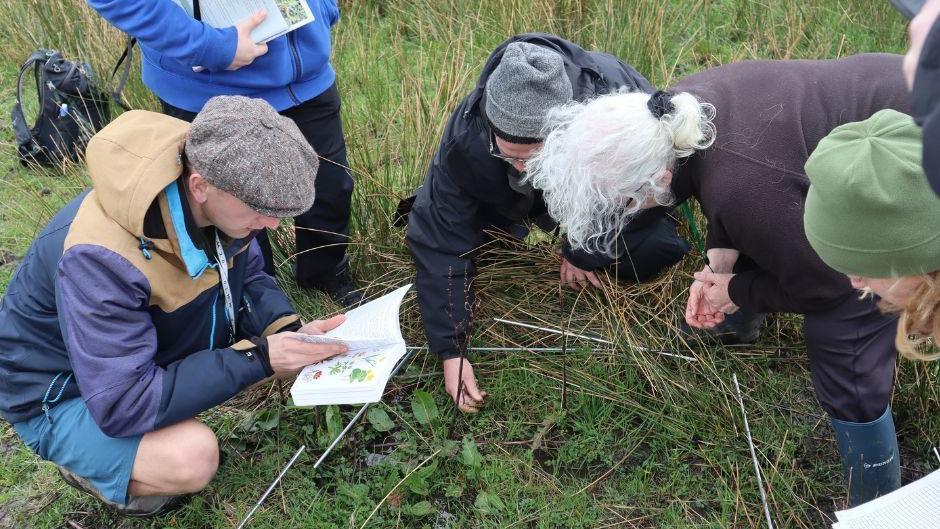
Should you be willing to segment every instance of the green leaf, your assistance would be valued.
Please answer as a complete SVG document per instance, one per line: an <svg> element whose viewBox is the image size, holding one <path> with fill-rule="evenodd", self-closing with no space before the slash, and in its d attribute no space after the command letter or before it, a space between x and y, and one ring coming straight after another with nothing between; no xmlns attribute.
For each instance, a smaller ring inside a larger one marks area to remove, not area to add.
<svg viewBox="0 0 940 529"><path fill-rule="evenodd" d="M367 419L374 429L380 432L387 432L393 429L395 425L385 410L377 407L372 407L367 414Z"/></svg>
<svg viewBox="0 0 940 529"><path fill-rule="evenodd" d="M432 396L428 393L422 390L415 390L411 403L413 413L417 421L423 425L429 425L432 421L438 417L438 410L435 402Z"/></svg>
<svg viewBox="0 0 940 529"><path fill-rule="evenodd" d="M448 439L440 441L439 445L434 445L440 447L441 455L451 458L456 457L459 451L460 446L455 440Z"/></svg>
<svg viewBox="0 0 940 529"><path fill-rule="evenodd" d="M327 431L331 442L341 433L343 428L341 413L337 405L331 405L326 408L326 412L325 412Z"/></svg>
<svg viewBox="0 0 940 529"><path fill-rule="evenodd" d="M280 420L280 408L269 410L265 410L258 415L254 423L252 430L269 431L277 427Z"/></svg>
<svg viewBox="0 0 940 529"><path fill-rule="evenodd" d="M498 495L493 492L481 491L477 496L473 506L480 511L487 514L497 512L505 508L504 502L500 499Z"/></svg>
<svg viewBox="0 0 940 529"><path fill-rule="evenodd" d="M414 494L421 496L427 496L430 492L430 487L425 478L416 473L408 477L405 482L405 486Z"/></svg>
<svg viewBox="0 0 940 529"><path fill-rule="evenodd" d="M422 501L415 504L404 507L402 510L407 514L414 517L421 517L428 516L435 513L436 509L434 507L429 501Z"/></svg>
<svg viewBox="0 0 940 529"><path fill-rule="evenodd" d="M474 441L471 437L467 436L463 439L461 454L461 460L465 466L473 468L479 468L482 464L482 457Z"/></svg>
<svg viewBox="0 0 940 529"><path fill-rule="evenodd" d="M418 470L411 474L405 481L405 486L414 494L420 496L426 496L430 494L430 486L428 481L437 470L437 463L433 463Z"/></svg>
<svg viewBox="0 0 940 529"><path fill-rule="evenodd" d="M463 496L464 492L464 487L457 483L453 483L446 484L444 491L445 497L454 498Z"/></svg>
<svg viewBox="0 0 940 529"><path fill-rule="evenodd" d="M342 483L337 487L337 491L340 495L345 496L358 503L368 498L369 486L365 484L357 484Z"/></svg>

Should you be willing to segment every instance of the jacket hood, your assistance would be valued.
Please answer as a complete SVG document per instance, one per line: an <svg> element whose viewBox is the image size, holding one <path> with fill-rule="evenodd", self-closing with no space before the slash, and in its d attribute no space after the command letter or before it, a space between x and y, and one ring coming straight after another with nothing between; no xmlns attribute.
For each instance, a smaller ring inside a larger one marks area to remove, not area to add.
<svg viewBox="0 0 940 529"><path fill-rule="evenodd" d="M187 122L158 113L140 110L132 110L121 115L92 137L86 148L87 165L99 203L109 216L135 237L142 237L144 233L144 219L148 209L161 192L181 175L182 167L181 155L190 126Z"/></svg>

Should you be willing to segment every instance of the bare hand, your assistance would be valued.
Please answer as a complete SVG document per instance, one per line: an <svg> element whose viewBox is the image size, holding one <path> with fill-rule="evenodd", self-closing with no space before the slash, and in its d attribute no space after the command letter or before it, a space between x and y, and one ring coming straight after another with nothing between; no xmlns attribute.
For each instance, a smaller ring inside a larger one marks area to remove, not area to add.
<svg viewBox="0 0 940 529"><path fill-rule="evenodd" d="M691 327L701 329L709 329L714 327L724 321L724 314L705 299L705 293L706 285L699 281L694 281L689 290L689 297L685 315L686 323Z"/></svg>
<svg viewBox="0 0 940 529"><path fill-rule="evenodd" d="M306 324L297 331L300 333L304 333L314 335L321 335L337 327L345 322L346 318L345 314L338 314L326 320L315 320Z"/></svg>
<svg viewBox="0 0 940 529"><path fill-rule="evenodd" d="M559 275L561 283L576 291L580 291L590 284L599 289L603 288L601 283L594 272L583 270L573 265L566 259L562 256Z"/></svg>
<svg viewBox="0 0 940 529"><path fill-rule="evenodd" d="M483 405L487 392L479 390L472 366L468 360L457 357L444 360L443 367L446 391L456 403L460 366L463 359L463 367L462 371L463 387L461 394L461 400L457 405L462 412L477 413Z"/></svg>
<svg viewBox="0 0 940 529"><path fill-rule="evenodd" d="M735 264L739 256L739 251L734 249L726 248L712 248L707 251L708 265L701 271L708 271L716 273L732 273Z"/></svg>
<svg viewBox="0 0 940 529"><path fill-rule="evenodd" d="M913 86L914 80L924 43L940 13L940 0L928 0L909 25L909 48L903 60L902 68L907 85L910 90Z"/></svg>
<svg viewBox="0 0 940 529"><path fill-rule="evenodd" d="M309 343L300 339L301 333L287 331L267 336L269 360L276 377L295 375L304 367L324 360L347 351L347 346L336 344L321 344Z"/></svg>
<svg viewBox="0 0 940 529"><path fill-rule="evenodd" d="M701 271L693 275L697 281L704 283L704 300L711 306L716 308L724 314L732 314L740 308L730 299L729 287L730 281L735 275L730 273L724 273L720 274Z"/></svg>
<svg viewBox="0 0 940 529"><path fill-rule="evenodd" d="M237 31L238 41L235 56L232 62L225 70L237 70L252 63L258 57L267 53L268 47L266 43L256 44L251 36L252 30L262 23L265 19L267 14L265 10L260 10L247 19L241 21L235 25Z"/></svg>

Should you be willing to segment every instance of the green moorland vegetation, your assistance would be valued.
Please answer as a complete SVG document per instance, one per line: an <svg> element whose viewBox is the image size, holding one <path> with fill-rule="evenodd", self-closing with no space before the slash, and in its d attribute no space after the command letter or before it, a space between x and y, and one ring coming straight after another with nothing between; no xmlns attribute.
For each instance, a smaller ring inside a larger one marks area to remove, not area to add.
<svg viewBox="0 0 940 529"><path fill-rule="evenodd" d="M482 303L475 317L474 347L520 349L473 353L479 379L490 395L486 408L477 415L458 415L443 392L438 361L419 350L377 403L319 470L311 468L318 455L359 408L346 406L303 409L290 406L286 384L259 388L201 416L216 431L225 459L214 482L179 511L159 519L142 521L118 518L60 481L53 466L27 452L8 425L0 426L0 528L234 527L301 443L309 448L251 522L254 528L531 527L662 527L739 528L763 526L763 509L731 377L740 378L772 517L779 528L827 527L833 511L845 505L840 462L827 419L813 398L797 316L772 315L757 346L743 348L690 346L676 335L685 292L700 257L691 253L681 266L650 284L629 287L608 279L604 291L559 294L551 234L535 233L526 241L484 249L477 286ZM414 275L401 230L389 225L396 203L420 183L450 111L470 89L488 52L510 34L534 30L550 31L625 59L660 87L710 66L745 59L833 58L868 51L903 52L906 38L904 22L885 1L857 0L382 0L344 0L342 21L334 31L334 63L338 71L351 166L356 176L351 250L357 273L371 297L407 281ZM51 47L87 59L104 78L123 48L123 38L79 0L18 0L0 3L0 105L6 114L12 104L18 63L37 47ZM0 133L0 287L4 289L32 237L57 208L88 184L81 163L52 169L24 168L17 163L12 131L6 126ZM906 481L937 467L930 450L940 434L940 366L900 361L894 403ZM508 327L492 319L502 318L606 336L617 346L594 350L592 342L569 341L566 354L538 349L561 346L557 337ZM307 319L338 310L321 297L292 287L289 252L281 251L279 280ZM424 342L412 295L403 307L403 323L410 345ZM137 62L126 95L135 108L155 108L155 101L137 79ZM290 249L291 231L287 225L276 234L279 248Z"/></svg>

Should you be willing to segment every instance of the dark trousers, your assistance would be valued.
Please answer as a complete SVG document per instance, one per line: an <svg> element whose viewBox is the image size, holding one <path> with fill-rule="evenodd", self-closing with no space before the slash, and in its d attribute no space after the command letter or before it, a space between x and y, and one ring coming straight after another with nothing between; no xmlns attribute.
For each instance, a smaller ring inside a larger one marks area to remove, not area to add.
<svg viewBox="0 0 940 529"><path fill-rule="evenodd" d="M614 266L618 280L639 283L652 278L679 262L690 249L688 242L678 234L676 221L667 216L662 219L647 226L622 235L618 247L626 249L618 258Z"/></svg>
<svg viewBox="0 0 940 529"><path fill-rule="evenodd" d="M297 106L284 110L281 114L292 119L321 159L315 182L316 199L310 210L295 218L296 252L296 266L295 273L298 284L305 287L327 287L346 265L345 259L348 240L350 211L353 182L348 166L345 141L340 116L340 96L335 84L322 94ZM265 269L269 274L274 275L274 265L267 233L258 236L265 262ZM191 122L197 114L173 106L162 101L163 113Z"/></svg>
<svg viewBox="0 0 940 529"><path fill-rule="evenodd" d="M619 235L616 248L619 255L613 264L609 264L609 258L601 254L579 254L579 263L571 263L586 270L593 270L608 267L618 280L633 283L638 283L651 279L679 262L690 249L688 242L678 234L676 221L671 216L665 216L644 226L624 231Z"/></svg>
<svg viewBox="0 0 940 529"><path fill-rule="evenodd" d="M897 328L897 317L883 315L877 310L876 300L863 299L854 293L840 305L830 310L806 314L804 320L804 333L810 361L811 378L818 401L830 417L851 422L869 422L879 418L889 405L893 387L896 352L894 341Z"/></svg>

